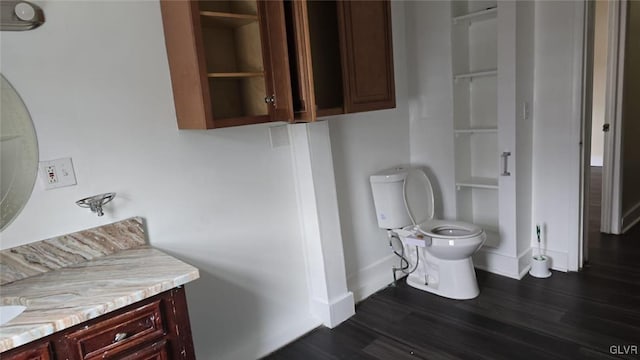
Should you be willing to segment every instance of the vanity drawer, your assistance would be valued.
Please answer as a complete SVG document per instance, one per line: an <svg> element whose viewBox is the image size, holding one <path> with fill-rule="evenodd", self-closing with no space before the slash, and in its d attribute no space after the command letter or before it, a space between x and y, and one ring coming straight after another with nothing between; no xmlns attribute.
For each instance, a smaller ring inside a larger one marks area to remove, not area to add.
<svg viewBox="0 0 640 360"><path fill-rule="evenodd" d="M0 359L5 360L52 360L49 342L38 345L29 347L20 351L14 352L7 355L4 353L0 355Z"/></svg>
<svg viewBox="0 0 640 360"><path fill-rule="evenodd" d="M164 340L148 346L143 347L143 348L123 357L118 357L119 360L169 360L169 345L166 340Z"/></svg>
<svg viewBox="0 0 640 360"><path fill-rule="evenodd" d="M74 332L66 335L64 341L69 349L80 359L87 359L108 357L136 347L143 343L161 338L165 335L165 331L161 313L161 299L148 304Z"/></svg>

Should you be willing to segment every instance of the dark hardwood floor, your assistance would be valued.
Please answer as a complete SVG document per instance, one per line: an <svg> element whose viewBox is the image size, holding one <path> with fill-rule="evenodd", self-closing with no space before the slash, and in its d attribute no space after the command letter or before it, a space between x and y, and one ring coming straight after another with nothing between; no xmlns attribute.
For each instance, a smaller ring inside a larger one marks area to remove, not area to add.
<svg viewBox="0 0 640 360"><path fill-rule="evenodd" d="M640 254L640 225L623 236L599 234L599 181L598 169L594 169L590 230L589 263L581 272L565 273L555 271L549 279L537 279L528 275L519 281L477 270L477 276L481 292L477 299L462 301L450 300L411 288L402 282L398 287L387 287L357 305L356 315L334 329L319 328L264 359L380 359L384 360L427 359L640 359Z"/></svg>

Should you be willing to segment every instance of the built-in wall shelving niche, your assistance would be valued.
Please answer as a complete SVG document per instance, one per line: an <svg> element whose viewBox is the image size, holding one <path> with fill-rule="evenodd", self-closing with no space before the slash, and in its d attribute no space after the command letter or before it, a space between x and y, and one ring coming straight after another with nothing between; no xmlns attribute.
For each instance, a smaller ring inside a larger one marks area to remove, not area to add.
<svg viewBox="0 0 640 360"><path fill-rule="evenodd" d="M465 187L471 188L492 189L498 189L498 179L496 178L472 177L471 178L465 179L461 181L457 181L456 184L457 189Z"/></svg>
<svg viewBox="0 0 640 360"><path fill-rule="evenodd" d="M486 9L469 13L463 15L457 16L453 18L453 24L470 24L474 22L487 20L489 19L496 18L497 12L497 7L492 7Z"/></svg>
<svg viewBox="0 0 640 360"><path fill-rule="evenodd" d="M493 69L489 70L477 71L471 72L458 74L454 75L454 79L455 81L462 80L466 79L471 80L474 78L484 77L497 76L497 69Z"/></svg>

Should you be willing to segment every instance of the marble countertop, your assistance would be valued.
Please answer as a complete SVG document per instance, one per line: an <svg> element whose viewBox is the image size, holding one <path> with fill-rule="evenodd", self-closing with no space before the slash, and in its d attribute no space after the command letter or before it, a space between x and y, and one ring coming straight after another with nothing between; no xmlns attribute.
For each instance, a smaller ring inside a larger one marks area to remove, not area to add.
<svg viewBox="0 0 640 360"><path fill-rule="evenodd" d="M1 287L0 302L5 305L24 305L28 308L23 313L0 328L0 352L6 351L115 310L195 280L199 277L197 269L158 250L148 247L141 247L127 250L92 260L14 282Z"/></svg>
<svg viewBox="0 0 640 360"><path fill-rule="evenodd" d="M200 275L197 269L158 250L146 245L142 245L74 264L5 284L0 287L0 302L4 305L23 305L28 308L23 313L0 328L0 352L6 351L99 316L197 279Z"/></svg>

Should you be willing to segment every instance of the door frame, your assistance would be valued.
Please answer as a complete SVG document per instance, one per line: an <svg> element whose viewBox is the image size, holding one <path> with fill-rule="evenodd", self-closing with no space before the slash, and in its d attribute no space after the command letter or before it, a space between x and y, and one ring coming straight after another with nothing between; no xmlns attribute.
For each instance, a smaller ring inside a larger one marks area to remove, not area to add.
<svg viewBox="0 0 640 360"><path fill-rule="evenodd" d="M604 144L602 192L601 232L607 233L618 234L622 232L621 186L622 172L622 102L624 71L625 34L627 13L627 0L609 1L609 44L608 48L605 116L610 126L610 131L604 134Z"/></svg>
<svg viewBox="0 0 640 360"><path fill-rule="evenodd" d="M581 119L580 138L581 149L580 154L580 204L579 208L580 216L579 244L577 254L568 257L574 261L574 269L581 269L584 263L588 258L588 238L590 211L590 180L592 121L593 95L594 48L595 16L595 1L588 1L584 3L583 15L584 23L583 21L582 62L582 73L580 95L581 99L580 110L582 113Z"/></svg>

